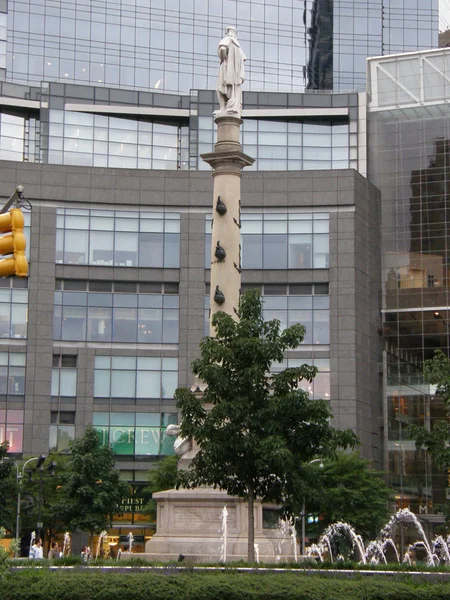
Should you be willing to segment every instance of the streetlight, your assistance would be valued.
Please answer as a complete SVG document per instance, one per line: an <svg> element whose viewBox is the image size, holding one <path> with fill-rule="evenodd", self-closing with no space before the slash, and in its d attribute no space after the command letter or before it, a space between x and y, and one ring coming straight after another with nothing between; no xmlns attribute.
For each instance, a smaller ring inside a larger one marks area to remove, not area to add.
<svg viewBox="0 0 450 600"><path fill-rule="evenodd" d="M16 461L13 463L16 469L17 498L16 517L16 540L19 540L20 526L21 494L21 484L25 469L28 464L33 461L38 461L36 465L36 469L39 468L42 472L43 468L43 465L47 457L47 456L42 454L42 455L28 459L20 469ZM39 521L38 526L38 537L40 537L40 529L42 525ZM40 488L39 509L40 514L41 508L41 490ZM4 457L3 460L9 460L9 457ZM39 513L39 519L41 518Z"/></svg>
<svg viewBox="0 0 450 600"><path fill-rule="evenodd" d="M305 554L306 540L306 510L305 495L303 498L302 514L301 512L302 522L302 556L306 555ZM323 463L323 459L317 458L309 462L308 465L310 465L314 463L319 462L319 467L322 468L324 467Z"/></svg>

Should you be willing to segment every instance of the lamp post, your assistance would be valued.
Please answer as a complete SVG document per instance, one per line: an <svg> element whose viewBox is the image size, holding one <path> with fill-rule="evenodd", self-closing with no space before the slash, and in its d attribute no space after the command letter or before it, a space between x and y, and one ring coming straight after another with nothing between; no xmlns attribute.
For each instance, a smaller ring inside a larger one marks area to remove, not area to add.
<svg viewBox="0 0 450 600"><path fill-rule="evenodd" d="M21 500L21 485L26 466L33 461L38 461L36 465L36 469L39 468L41 473L40 481L42 482L42 475L43 465L47 457L46 455L39 455L41 456L29 458L19 469L17 462L13 462L16 469L17 498L16 513L16 525L15 536L17 541L19 539L20 529L20 522ZM38 538L40 536L42 524L40 522L41 517L42 489L41 485L39 492L39 511L38 520L39 518L38 527ZM10 459L7 457L3 457L3 462Z"/></svg>
<svg viewBox="0 0 450 600"><path fill-rule="evenodd" d="M303 503L301 515L302 519L302 556L306 555L305 554L306 538L306 508L305 495L303 498ZM319 462L319 467L323 469L323 459L317 458L309 462L308 465L310 465L314 463Z"/></svg>

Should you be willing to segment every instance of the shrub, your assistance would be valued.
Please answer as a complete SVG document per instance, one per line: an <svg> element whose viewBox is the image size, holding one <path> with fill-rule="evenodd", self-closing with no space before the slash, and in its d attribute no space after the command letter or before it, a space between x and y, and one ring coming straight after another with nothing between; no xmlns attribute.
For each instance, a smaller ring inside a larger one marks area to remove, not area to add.
<svg viewBox="0 0 450 600"><path fill-rule="evenodd" d="M367 577L357 574L351 578L336 578L331 575L285 572L257 572L244 573L231 570L206 572L185 569L181 570L168 567L160 572L136 572L131 569L125 573L86 569L81 566L69 570L55 569L27 569L9 572L3 583L1 593L2 600L96 600L109 600L113 598L125 598L129 600L238 600L244 598L251 600L312 600L383 600L448 600L448 584L422 580L416 581L404 573L388 579L378 575Z"/></svg>

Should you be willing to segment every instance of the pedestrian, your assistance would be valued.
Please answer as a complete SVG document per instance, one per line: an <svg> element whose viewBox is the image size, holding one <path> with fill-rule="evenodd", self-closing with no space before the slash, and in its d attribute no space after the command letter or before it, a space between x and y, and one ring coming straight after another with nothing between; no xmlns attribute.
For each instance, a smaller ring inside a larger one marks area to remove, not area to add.
<svg viewBox="0 0 450 600"><path fill-rule="evenodd" d="M39 538L35 539L35 543L31 546L29 554L29 558L36 559L42 559L43 557L43 553L42 540Z"/></svg>
<svg viewBox="0 0 450 600"><path fill-rule="evenodd" d="M51 544L51 547L48 553L48 558L50 559L54 559L59 558L59 553L58 546L57 542L53 541Z"/></svg>
<svg viewBox="0 0 450 600"><path fill-rule="evenodd" d="M81 552L81 557L84 562L88 562L91 558L91 552L89 546L84 546Z"/></svg>

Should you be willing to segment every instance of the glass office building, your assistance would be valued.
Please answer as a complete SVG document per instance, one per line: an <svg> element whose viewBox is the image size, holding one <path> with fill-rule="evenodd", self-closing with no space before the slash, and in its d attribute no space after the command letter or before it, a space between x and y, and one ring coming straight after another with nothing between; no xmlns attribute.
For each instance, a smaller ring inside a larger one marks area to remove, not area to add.
<svg viewBox="0 0 450 600"><path fill-rule="evenodd" d="M211 151L215 136L212 112L216 108L217 46L226 25L236 25L247 58L242 133L243 150L256 159L242 178L243 287L259 287L264 295L266 316L307 324L308 333L300 349L286 358L288 366L308 362L320 369L314 384L306 386L311 398L330 398L337 427L353 427L362 438L362 453L380 464L383 447L389 447L388 463L395 483L415 510L432 499L428 458L415 453L402 437L405 397L411 419L424 419L430 404L417 372L421 358L399 357L391 343L386 351L384 374L401 381L402 391L385 387L392 411L383 415L392 432L385 441L380 433L379 320L379 246L376 190L366 181L366 97L360 90L366 83L366 57L436 47L445 20L435 0L0 0L0 189L5 198L19 181L33 204L30 239L30 277L27 282L1 282L0 439L9 439L16 455L67 450L69 442L92 422L103 440L113 446L123 476L134 488L123 517L117 520L117 532L148 536L150 524L138 511L148 466L174 450L165 429L178 418L173 389L193 382L189 367L204 333L210 269L204 251L209 239L212 182L200 154ZM421 279L438 283L444 262L433 254ZM433 165L425 162L413 166L418 186ZM422 497L406 476L421 472ZM444 255L442 231L437 254ZM410 272L399 262L400 278ZM391 301L385 292L385 310Z"/></svg>
<svg viewBox="0 0 450 600"><path fill-rule="evenodd" d="M384 356L384 387L385 465L399 494L398 505L411 506L425 515L434 513L438 504L445 501L447 493L447 477L432 470L431 463L425 452L416 450L414 442L408 438L406 428L410 423L431 427L435 420L444 416L443 407L423 380L421 365L438 349L449 355L450 345L448 321L450 303L449 286L449 271L450 257L448 243L449 214L448 199L450 172L450 112L447 102L449 92L450 50L444 49L369 60L369 159L370 177L381 191L382 297Z"/></svg>
<svg viewBox="0 0 450 600"><path fill-rule="evenodd" d="M217 75L216 47L227 25L237 25L239 38L248 54L246 90L300 92L306 88L348 90L365 85L365 57L437 47L438 42L439 0L213 0L103 0L92 3L88 0L3 0L0 7L0 64L6 81L38 85L43 81L56 81L137 90L155 90L186 93L191 89L214 89Z"/></svg>

